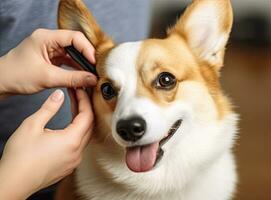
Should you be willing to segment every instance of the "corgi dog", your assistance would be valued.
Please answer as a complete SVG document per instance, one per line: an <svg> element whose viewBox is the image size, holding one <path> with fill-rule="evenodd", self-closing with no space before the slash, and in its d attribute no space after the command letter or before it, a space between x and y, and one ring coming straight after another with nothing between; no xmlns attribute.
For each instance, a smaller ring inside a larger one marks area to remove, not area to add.
<svg viewBox="0 0 271 200"><path fill-rule="evenodd" d="M90 12L81 0L60 0L58 18L59 28L82 31L96 49L96 66L99 77L97 86L93 89L92 98L95 115L95 129L93 133L93 137L85 151L82 162L73 174L61 183L56 199L73 200L77 199L88 200L215 200L232 200L237 180L234 157L232 151L236 134L238 117L233 110L230 102L223 92L219 83L220 71L223 65L225 48L232 27L233 17L232 8L230 0L193 0L175 25L168 29L166 39L149 39L141 41L116 44L101 29Z"/></svg>

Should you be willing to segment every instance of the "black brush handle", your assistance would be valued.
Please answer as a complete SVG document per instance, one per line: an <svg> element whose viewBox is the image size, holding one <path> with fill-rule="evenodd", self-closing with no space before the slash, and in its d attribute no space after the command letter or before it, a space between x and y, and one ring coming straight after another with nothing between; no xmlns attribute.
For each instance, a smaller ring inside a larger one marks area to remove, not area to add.
<svg viewBox="0 0 271 200"><path fill-rule="evenodd" d="M98 75L95 67L91 64L89 62L75 47L71 45L72 46L69 46L65 47L66 52L70 55L73 60L78 63L81 67L87 71L91 72L92 73L98 77Z"/></svg>

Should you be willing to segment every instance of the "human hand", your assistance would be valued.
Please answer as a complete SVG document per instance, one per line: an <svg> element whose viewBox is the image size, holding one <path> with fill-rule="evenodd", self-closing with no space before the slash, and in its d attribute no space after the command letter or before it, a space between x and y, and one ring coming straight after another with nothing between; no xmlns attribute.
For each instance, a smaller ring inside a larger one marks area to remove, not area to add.
<svg viewBox="0 0 271 200"><path fill-rule="evenodd" d="M78 103L77 109L78 113L70 124L64 130L53 130L45 129L45 125L56 113L61 106L64 100L63 92L60 90L55 91L47 100L38 111L26 119L15 132L8 141L5 147L3 155L0 164L0 179L2 183L0 185L0 199L7 199L14 200L25 199L33 193L58 181L72 172L79 164L81 160L82 153L90 138L93 126L93 114L87 93L79 88L76 92L76 99Z"/></svg>
<svg viewBox="0 0 271 200"><path fill-rule="evenodd" d="M72 88L79 87L86 87L96 85L96 77L91 73L83 71L76 71L66 70L59 67L62 64L67 64L73 66L77 65L73 61L67 54L63 48L67 46L72 45L88 59L90 63L95 63L94 51L95 51L92 45L82 33L68 30L53 30L39 29L35 31L15 48L11 50L8 54L0 58L0 96L5 96L11 94L31 94L47 88L60 87L68 87Z"/></svg>

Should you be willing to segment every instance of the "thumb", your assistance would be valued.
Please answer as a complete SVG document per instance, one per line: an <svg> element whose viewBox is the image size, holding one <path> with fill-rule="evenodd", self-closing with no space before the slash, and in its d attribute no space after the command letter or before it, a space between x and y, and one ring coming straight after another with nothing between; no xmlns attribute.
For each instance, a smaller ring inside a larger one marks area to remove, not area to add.
<svg viewBox="0 0 271 200"><path fill-rule="evenodd" d="M38 111L32 115L33 119L35 119L37 123L43 127L47 126L46 125L49 121L58 111L63 103L64 99L64 94L62 90L58 89L59 90L54 91L48 98Z"/></svg>
<svg viewBox="0 0 271 200"><path fill-rule="evenodd" d="M56 66L54 66L50 69L49 74L50 72L49 80L47 80L48 86L49 88L56 87L66 87L71 88L88 87L95 86L97 82L97 80L96 76L88 72L84 71L80 71L68 70L60 68Z"/></svg>

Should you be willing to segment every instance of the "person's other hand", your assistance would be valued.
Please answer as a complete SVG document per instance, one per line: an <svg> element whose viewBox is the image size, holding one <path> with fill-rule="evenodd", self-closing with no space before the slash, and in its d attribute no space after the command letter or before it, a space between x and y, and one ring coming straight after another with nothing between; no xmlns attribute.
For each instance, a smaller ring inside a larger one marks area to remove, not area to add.
<svg viewBox="0 0 271 200"><path fill-rule="evenodd" d="M76 115L71 123L64 130L50 130L45 128L48 121L54 116L61 106L64 100L64 93L60 90L55 91L47 100L38 111L26 119L15 132L8 141L5 147L3 155L0 164L0 179L2 183L0 185L0 199L24 199L33 193L58 181L71 173L79 164L82 158L82 153L90 138L93 126L93 114L91 105L87 93L81 89L75 91L78 106Z"/></svg>
<svg viewBox="0 0 271 200"><path fill-rule="evenodd" d="M67 87L71 88L92 86L96 84L96 77L89 72L81 71L76 71L66 70L59 67L62 64L66 64L74 66L77 65L73 61L67 54L63 48L67 46L72 45L88 59L90 63L95 64L94 48L84 35L80 32L65 30L54 30L38 29L32 33L32 35L25 39L19 45L4 56L0 58L0 95L5 96L11 94L31 94L47 88L62 87Z"/></svg>

